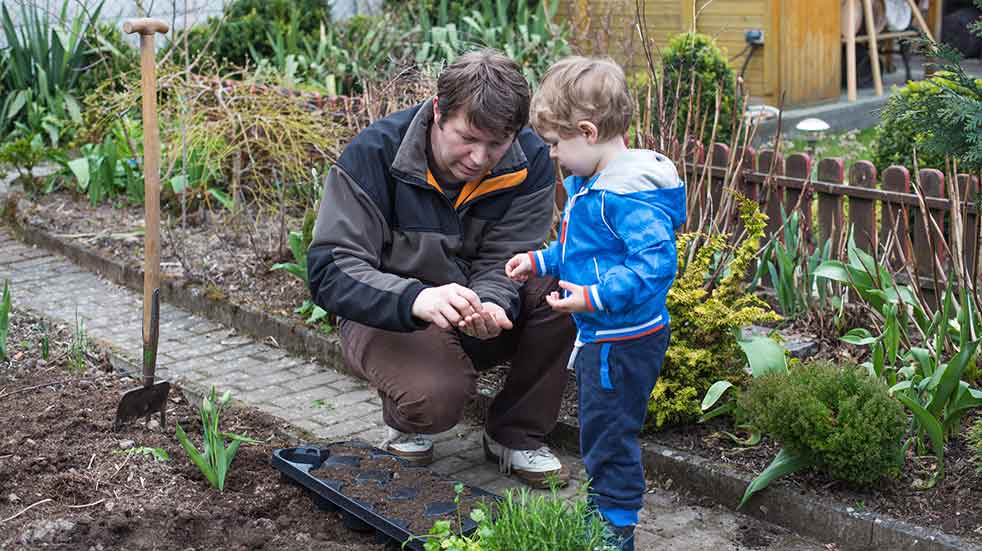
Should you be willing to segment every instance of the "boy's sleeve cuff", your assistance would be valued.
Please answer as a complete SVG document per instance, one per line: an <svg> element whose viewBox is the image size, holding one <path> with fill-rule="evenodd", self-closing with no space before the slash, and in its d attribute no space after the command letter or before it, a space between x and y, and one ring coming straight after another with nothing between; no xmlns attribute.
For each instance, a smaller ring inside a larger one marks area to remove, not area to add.
<svg viewBox="0 0 982 551"><path fill-rule="evenodd" d="M593 285L584 288L587 293L587 301L592 310L595 309L599 311L604 311L604 306L600 298L599 289L599 285Z"/></svg>
<svg viewBox="0 0 982 551"><path fill-rule="evenodd" d="M541 251L529 251L529 255L535 275L540 276L546 275L547 271L544 257Z"/></svg>

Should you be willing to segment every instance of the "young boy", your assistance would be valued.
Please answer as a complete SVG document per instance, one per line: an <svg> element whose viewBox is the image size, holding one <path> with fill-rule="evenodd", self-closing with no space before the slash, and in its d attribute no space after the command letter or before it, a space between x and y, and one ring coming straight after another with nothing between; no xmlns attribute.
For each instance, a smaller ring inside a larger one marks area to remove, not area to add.
<svg viewBox="0 0 982 551"><path fill-rule="evenodd" d="M674 230L685 221L685 189L671 160L653 151L627 149L625 139L634 111L623 70L611 61L571 56L550 67L531 103L532 126L550 147L550 155L571 173L564 182L568 195L558 239L546 248L514 256L506 265L506 274L516 282L547 274L558 277L565 296L554 293L546 299L553 309L572 313L579 333L570 362L577 375L581 450L591 485L591 501L611 528L622 551L634 550L634 533L645 487L639 439L650 395L660 371L670 336L666 296L678 269Z"/></svg>

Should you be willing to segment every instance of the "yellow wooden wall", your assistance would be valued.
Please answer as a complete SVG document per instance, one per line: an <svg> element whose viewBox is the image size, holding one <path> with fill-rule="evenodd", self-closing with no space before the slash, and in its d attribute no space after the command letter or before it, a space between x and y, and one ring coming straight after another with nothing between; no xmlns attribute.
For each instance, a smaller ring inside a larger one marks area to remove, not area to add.
<svg viewBox="0 0 982 551"><path fill-rule="evenodd" d="M573 43L578 50L586 54L611 56L631 70L644 70L646 62L636 28L637 1L641 3L647 32L657 48L665 46L671 36L692 29L714 37L728 59L735 58L746 47L745 30L760 29L764 31L766 45L756 50L744 75L745 84L754 100L777 105L782 88L787 92L786 107L815 103L838 97L839 75L839 0L562 0L559 17L573 26ZM744 57L730 60L734 70L739 72L744 62Z"/></svg>

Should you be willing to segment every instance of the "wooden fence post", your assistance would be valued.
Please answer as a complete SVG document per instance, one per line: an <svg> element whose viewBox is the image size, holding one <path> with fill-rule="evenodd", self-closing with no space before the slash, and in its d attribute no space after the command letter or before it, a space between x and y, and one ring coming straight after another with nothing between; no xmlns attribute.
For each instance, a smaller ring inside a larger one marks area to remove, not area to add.
<svg viewBox="0 0 982 551"><path fill-rule="evenodd" d="M813 195L811 189L801 189L789 188L786 193L785 206L785 213L790 217L793 210L800 204L800 224L803 229L806 242L806 252L811 252L814 240L811 233L812 221L812 199ZM797 153L789 156L786 161L786 176L799 179L811 183L811 173L812 161L808 154Z"/></svg>
<svg viewBox="0 0 982 551"><path fill-rule="evenodd" d="M978 214L970 211L965 211L963 224L964 250L964 261L969 274L969 278L976 281L980 274L976 273L976 259L975 254L978 226ZM963 174L958 177L958 187L961 200L970 204L975 204L975 200L980 189L978 178L973 175ZM952 226L953 232L958 230Z"/></svg>
<svg viewBox="0 0 982 551"><path fill-rule="evenodd" d="M775 182L769 182L764 182L759 188L759 196L766 204L766 213L768 217L765 239L769 239L781 227L781 210L784 199L784 187ZM758 156L758 171L762 174L767 175L772 173L776 177L784 176L785 169L783 157L772 150L768 149L760 152Z"/></svg>
<svg viewBox="0 0 982 551"><path fill-rule="evenodd" d="M891 234L895 234L894 247L885 254L885 263L892 269L899 269L905 257L895 247L899 247L906 252L911 233L908 218L904 216L904 210L901 204L885 201L882 204L880 236L884 243L890 241ZM882 186L884 190L908 194L911 192L910 183L910 173L905 167L893 165L884 170L882 177Z"/></svg>
<svg viewBox="0 0 982 551"><path fill-rule="evenodd" d="M844 220L841 196L835 194L818 192L818 215L820 240L816 245L822 247L831 238L831 244L832 258L837 258L842 242ZM836 184L842 184L845 179L845 165L842 158L826 158L819 162L817 170L817 177L819 181Z"/></svg>
<svg viewBox="0 0 982 551"><path fill-rule="evenodd" d="M870 199L849 196L849 225L854 237L857 247L876 257L878 244L876 226L876 215L874 201ZM877 171L874 165L868 161L858 161L852 165L849 175L849 185L857 187L874 188L876 184Z"/></svg>
<svg viewBox="0 0 982 551"><path fill-rule="evenodd" d="M941 250L939 242L942 235L937 232L931 222L932 217L938 228L945 228L945 211L928 207L926 215L928 219L925 225L925 218L918 208L913 220L914 230L914 248L917 259L917 273L919 277L933 278L935 257L944 266L947 259L945 253ZM933 197L938 198L945 198L944 175L937 169L921 169L919 173L917 182L923 195L927 198ZM938 274L939 281L944 274Z"/></svg>

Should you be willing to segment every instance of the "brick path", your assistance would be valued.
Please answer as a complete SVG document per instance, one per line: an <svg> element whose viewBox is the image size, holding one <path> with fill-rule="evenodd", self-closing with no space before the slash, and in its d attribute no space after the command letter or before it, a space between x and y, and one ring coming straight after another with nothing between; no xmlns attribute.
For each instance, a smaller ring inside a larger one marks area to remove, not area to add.
<svg viewBox="0 0 982 551"><path fill-rule="evenodd" d="M235 333L231 329L163 303L161 313L158 377L201 390L214 385L221 391L231 390L234 398L304 429L324 440L358 437L374 443L382 439L381 403L376 393L359 380ZM105 342L136 367L142 354L142 295L102 280L62 257L25 245L12 237L6 229L0 228L0 279L10 279L13 308L24 307L71 324L81 319L90 337ZM750 549L738 543L748 531L765 535L770 544L756 549L819 551L826 547L723 509L681 505L677 494L661 490L648 496L638 535L638 550L668 548L697 551ZM496 466L484 461L480 440L481 428L470 424L462 424L436 437L434 470L496 493L519 485L498 473ZM568 497L576 492L584 475L581 462L574 456L560 455L574 473L574 482L561 493Z"/></svg>

